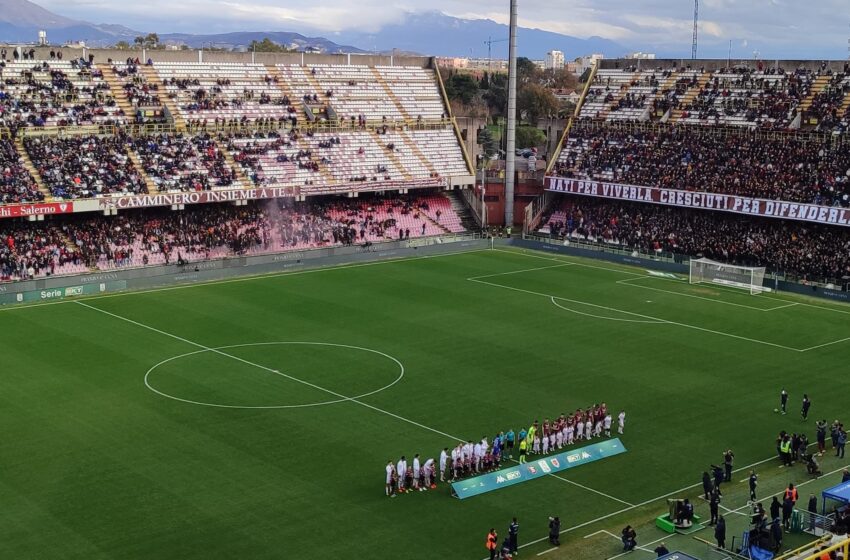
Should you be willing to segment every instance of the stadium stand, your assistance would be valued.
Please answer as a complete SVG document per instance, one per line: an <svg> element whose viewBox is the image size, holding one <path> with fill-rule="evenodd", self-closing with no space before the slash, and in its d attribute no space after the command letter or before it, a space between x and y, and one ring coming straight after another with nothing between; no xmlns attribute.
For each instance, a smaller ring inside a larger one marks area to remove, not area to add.
<svg viewBox="0 0 850 560"><path fill-rule="evenodd" d="M850 152L843 137L767 133L747 134L709 129L694 130L688 127L663 125L624 127L598 126L594 123L578 122L573 126L554 170L558 175L627 184L744 195L761 198L832 205L850 206Z"/></svg>
<svg viewBox="0 0 850 560"><path fill-rule="evenodd" d="M117 105L103 76L102 71L90 63L81 59L68 61L18 62L6 62L0 69L2 84L0 92L1 125L13 131L23 127L79 126L102 124L121 124L127 122L124 113Z"/></svg>
<svg viewBox="0 0 850 560"><path fill-rule="evenodd" d="M178 62L159 62L153 67L158 77L164 85L165 94L173 101L183 119L190 122L272 119L286 119L295 114L296 110L280 85L278 77L272 75L263 64L250 64L223 63L217 64Z"/></svg>
<svg viewBox="0 0 850 560"><path fill-rule="evenodd" d="M555 237L617 246L649 255L674 254L704 257L724 262L748 266L765 266L770 271L809 281L837 282L844 276L850 275L850 232L846 228L812 225L798 222L761 218L752 218L694 210L682 210L648 204L612 202L593 198L563 197L545 221L541 233Z"/></svg>
<svg viewBox="0 0 850 560"><path fill-rule="evenodd" d="M0 188L0 200L4 204L14 203L37 202L43 201L45 197L36 184L24 165L19 154L10 140L4 138L0 143Z"/></svg>
<svg viewBox="0 0 850 560"><path fill-rule="evenodd" d="M126 150L127 137L123 135L113 136L82 135L62 137L42 136L26 137L23 144L42 178L54 197L65 199L90 198L106 194L135 194L147 192L147 187L143 178L135 167Z"/></svg>
<svg viewBox="0 0 850 560"><path fill-rule="evenodd" d="M132 139L132 148L141 161L141 168L153 181L159 191L190 191L207 190L218 187L242 187L234 170L230 168L223 153L212 138L204 133L189 137L179 134L139 137Z"/></svg>
<svg viewBox="0 0 850 560"><path fill-rule="evenodd" d="M7 281L55 275L77 274L91 270L106 270L222 258L237 255L270 253L333 246L371 243L406 238L415 238L464 231L461 220L446 197L437 193L419 196L369 197L362 200L345 198L323 199L313 203L293 203L282 200L251 204L239 207L223 204L197 205L182 212L154 209L123 213L114 218L70 216L39 224L22 221L0 222L0 280Z"/></svg>

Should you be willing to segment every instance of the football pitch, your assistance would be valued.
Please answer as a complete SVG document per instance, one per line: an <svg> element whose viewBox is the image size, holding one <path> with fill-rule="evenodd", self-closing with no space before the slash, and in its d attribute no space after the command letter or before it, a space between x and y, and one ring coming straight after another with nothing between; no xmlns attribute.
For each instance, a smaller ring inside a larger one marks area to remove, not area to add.
<svg viewBox="0 0 850 560"><path fill-rule="evenodd" d="M664 497L688 491L728 447L736 451L735 469L753 464L779 472L773 445L777 432L806 430L814 442L814 419L846 419L847 358L850 347L850 307L781 294L752 295L601 262L508 249L500 249L347 266L0 310L3 352L0 422L3 432L0 484L3 558L453 558L483 559L486 530L495 526L503 536L512 516L521 519L520 542L528 556L547 552L547 516L559 515L564 529L561 549L542 558L605 558L617 553L617 543L589 544L583 537L665 512ZM474 440L601 402L626 411L625 454L463 501L451 497L448 485L391 499L384 496L384 465L403 456L435 457L459 438ZM813 399L812 415L804 429L797 410L804 391ZM783 387L792 395L788 416L773 414Z"/></svg>

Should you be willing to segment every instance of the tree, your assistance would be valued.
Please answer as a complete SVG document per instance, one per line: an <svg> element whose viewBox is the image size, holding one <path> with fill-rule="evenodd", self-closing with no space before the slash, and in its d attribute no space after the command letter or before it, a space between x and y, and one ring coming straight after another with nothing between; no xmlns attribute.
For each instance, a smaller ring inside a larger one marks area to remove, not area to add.
<svg viewBox="0 0 850 560"><path fill-rule="evenodd" d="M138 47L150 49L154 49L159 47L159 39L158 34L154 33L150 33L145 36L139 36L135 37L134 41L134 45Z"/></svg>
<svg viewBox="0 0 850 560"><path fill-rule="evenodd" d="M114 47L119 50L129 50L130 48L130 44L126 41L122 40L122 41L117 42Z"/></svg>
<svg viewBox="0 0 850 560"><path fill-rule="evenodd" d="M492 115L497 116L506 117L508 95L507 94L508 80L505 74L498 73L490 75L490 87L485 91L484 98L490 110Z"/></svg>
<svg viewBox="0 0 850 560"><path fill-rule="evenodd" d="M544 132L533 126L521 126L516 128L516 145L517 149L531 148L543 145L545 143L546 139Z"/></svg>
<svg viewBox="0 0 850 560"><path fill-rule="evenodd" d="M549 69L544 71L542 75L543 85L553 89L563 89L576 90L578 87L578 79L575 75L564 68L560 69Z"/></svg>
<svg viewBox="0 0 850 560"><path fill-rule="evenodd" d="M490 85L490 80L488 72L485 71L479 84L479 88L482 90L486 90L489 89Z"/></svg>
<svg viewBox="0 0 850 560"><path fill-rule="evenodd" d="M293 52L295 51L273 41L267 37L265 37L260 41L252 40L249 46L250 51L258 52L279 53Z"/></svg>
<svg viewBox="0 0 850 560"><path fill-rule="evenodd" d="M530 84L540 84L542 81L542 70L533 62L529 59L524 57L519 57L517 60L517 80L518 88Z"/></svg>
<svg viewBox="0 0 850 560"><path fill-rule="evenodd" d="M485 127L478 131L477 141L482 147L482 151L486 160L498 152L498 142L494 139L490 129Z"/></svg>
<svg viewBox="0 0 850 560"><path fill-rule="evenodd" d="M448 80L445 85L446 93L450 100L460 101L463 105L470 105L478 94L478 86L476 82L470 75L464 74L454 74Z"/></svg>
<svg viewBox="0 0 850 560"><path fill-rule="evenodd" d="M523 115L526 121L535 126L540 118L558 114L559 104L553 93L549 89L537 84L530 84L523 87L519 93L517 103L519 115Z"/></svg>

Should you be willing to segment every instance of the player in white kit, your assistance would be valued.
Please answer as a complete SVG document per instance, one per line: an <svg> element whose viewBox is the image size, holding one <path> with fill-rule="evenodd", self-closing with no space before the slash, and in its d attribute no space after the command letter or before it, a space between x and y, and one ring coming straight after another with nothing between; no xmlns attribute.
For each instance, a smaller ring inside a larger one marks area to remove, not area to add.
<svg viewBox="0 0 850 560"><path fill-rule="evenodd" d="M407 461L403 455L398 462L396 466L396 470L398 481L398 485L397 483L399 493L405 493L405 478L407 470Z"/></svg>
<svg viewBox="0 0 850 560"><path fill-rule="evenodd" d="M413 489L419 489L421 490L419 482L421 472L420 465L419 454L415 454L413 461Z"/></svg>
<svg viewBox="0 0 850 560"><path fill-rule="evenodd" d="M611 437L611 432L612 418L610 413L606 413L603 422L604 429L604 433L606 437Z"/></svg>
<svg viewBox="0 0 850 560"><path fill-rule="evenodd" d="M621 411L618 416L618 433L623 435L624 431L624 427L626 414L625 411Z"/></svg>
<svg viewBox="0 0 850 560"><path fill-rule="evenodd" d="M593 425L592 427L592 422L588 417L588 419L585 424L585 431L586 439L588 440L592 439L592 433Z"/></svg>
<svg viewBox="0 0 850 560"><path fill-rule="evenodd" d="M440 473L440 481L443 482L445 481L445 472L447 467L447 463L448 457L447 452L448 448L444 448L441 452L439 461Z"/></svg>
<svg viewBox="0 0 850 560"><path fill-rule="evenodd" d="M393 481L395 474L394 466L391 459L386 466L386 495L390 497L395 497L395 493L393 490Z"/></svg>

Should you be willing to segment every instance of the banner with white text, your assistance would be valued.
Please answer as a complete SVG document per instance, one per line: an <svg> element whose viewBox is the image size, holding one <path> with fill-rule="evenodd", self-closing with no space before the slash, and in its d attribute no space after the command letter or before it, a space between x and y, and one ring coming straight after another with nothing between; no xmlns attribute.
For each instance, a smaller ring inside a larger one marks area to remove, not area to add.
<svg viewBox="0 0 850 560"><path fill-rule="evenodd" d="M526 463L519 464L514 467L508 468L452 483L453 492L459 499L464 499L573 468L602 459L620 454L627 451L618 437L555 455L543 456L535 456Z"/></svg>
<svg viewBox="0 0 850 560"><path fill-rule="evenodd" d="M760 217L796 220L828 225L850 226L850 208L835 207L746 197L745 196L629 185L551 176L546 178L545 187L547 191L626 201L648 203L687 208L728 212Z"/></svg>

